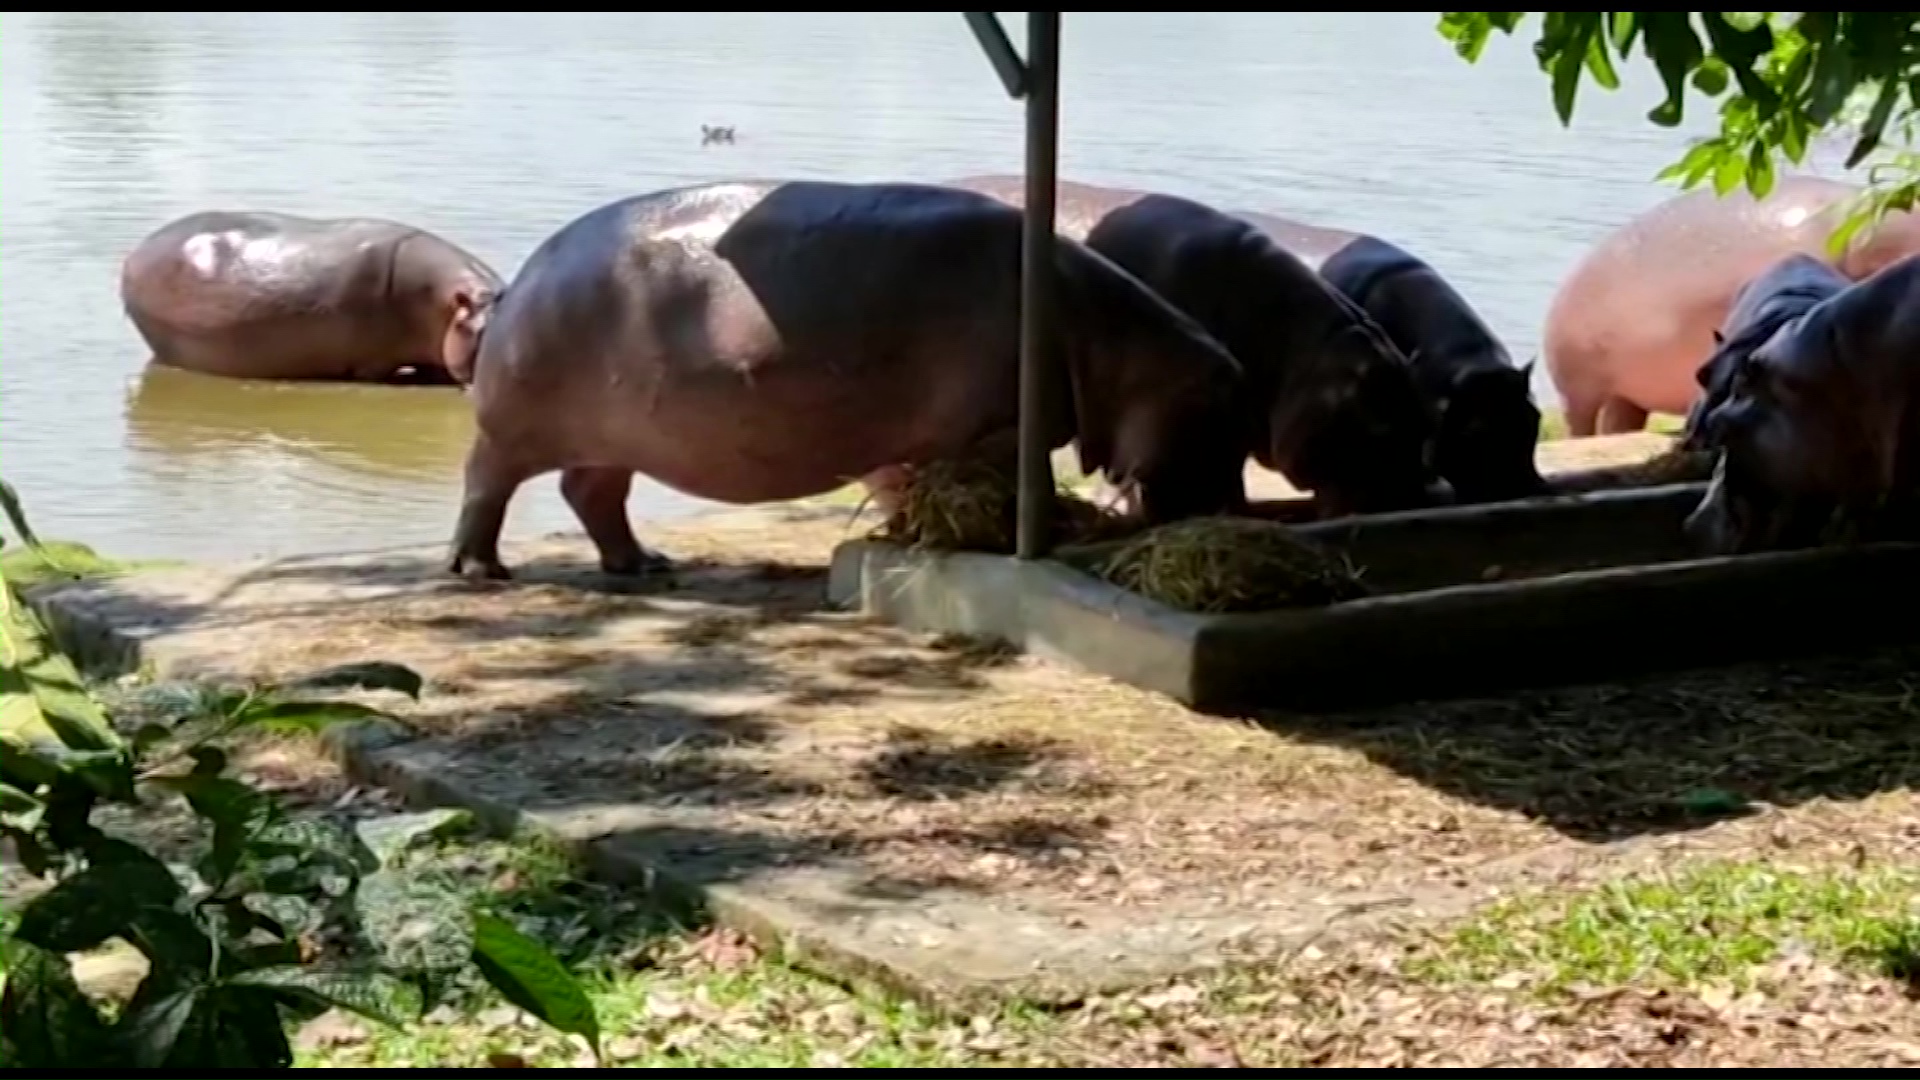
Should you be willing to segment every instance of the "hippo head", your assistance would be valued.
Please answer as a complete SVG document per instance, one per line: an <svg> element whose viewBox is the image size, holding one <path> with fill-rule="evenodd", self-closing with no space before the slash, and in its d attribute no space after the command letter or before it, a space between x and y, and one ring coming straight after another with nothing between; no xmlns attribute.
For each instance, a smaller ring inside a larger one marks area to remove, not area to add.
<svg viewBox="0 0 1920 1080"><path fill-rule="evenodd" d="M1821 542L1830 526L1876 504L1888 481L1884 436L1873 421L1874 403L1863 400L1842 356L1830 319L1808 319L1783 328L1761 346L1727 363L1723 399L1699 418L1700 443L1719 449L1720 455L1708 492L1686 523L1686 533L1703 549L1726 554L1807 546Z"/></svg>
<svg viewBox="0 0 1920 1080"><path fill-rule="evenodd" d="M1312 492L1327 514L1380 512L1431 505L1436 415L1417 384L1409 361L1371 320L1358 314L1354 320L1333 333L1303 371L1307 378L1289 378L1276 389L1271 407L1265 460L1299 486Z"/></svg>
<svg viewBox="0 0 1920 1080"><path fill-rule="evenodd" d="M1714 447L1706 435L1712 415L1726 399L1736 370L1752 349L1752 343L1730 342L1717 328L1713 333L1715 350L1696 371L1695 380L1701 392L1689 410L1677 445L1680 450L1689 452L1710 450Z"/></svg>
<svg viewBox="0 0 1920 1080"><path fill-rule="evenodd" d="M1056 247L1061 268L1060 315L1074 427L1082 469L1105 474L1150 524L1245 509L1245 465L1254 443L1252 415L1246 404L1245 377L1239 361L1203 327L1119 267L1078 243L1060 238Z"/></svg>
<svg viewBox="0 0 1920 1080"><path fill-rule="evenodd" d="M1548 490L1535 462L1541 419L1531 391L1532 362L1517 368L1503 362L1462 369L1452 376L1448 387L1439 395L1440 411L1434 465L1461 502L1487 502L1535 496Z"/></svg>

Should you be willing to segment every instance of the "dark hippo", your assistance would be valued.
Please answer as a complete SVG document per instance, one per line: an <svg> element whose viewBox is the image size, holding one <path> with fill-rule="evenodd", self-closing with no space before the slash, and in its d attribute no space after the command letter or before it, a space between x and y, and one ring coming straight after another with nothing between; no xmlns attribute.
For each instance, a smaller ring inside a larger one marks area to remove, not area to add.
<svg viewBox="0 0 1920 1080"><path fill-rule="evenodd" d="M480 260L437 236L405 225L370 219L308 219L284 214L207 212L182 217L150 234L124 261L121 278L122 305L159 364L223 376L291 380L461 382L500 278Z"/></svg>
<svg viewBox="0 0 1920 1080"><path fill-rule="evenodd" d="M1247 395L1264 414L1253 457L1303 490L1310 491L1326 516L1402 509L1430 504L1431 456L1435 419L1416 388L1407 360L1365 312L1254 226L1236 217L1183 198L1061 182L1057 198L1058 229L1120 265L1209 330L1241 361L1247 373ZM1024 206L1024 181L1017 177L987 176L956 180L954 186L985 193L1012 206Z"/></svg>
<svg viewBox="0 0 1920 1080"><path fill-rule="evenodd" d="M1920 492L1920 256L1907 258L1817 304L1748 354L1732 373L1724 401L1705 419L1703 436L1722 451L1709 491L1686 525L1687 533L1705 548L1724 553L1795 547L1818 543L1835 522L1880 534L1905 532L1916 494Z"/></svg>
<svg viewBox="0 0 1920 1080"><path fill-rule="evenodd" d="M1833 228L1843 220L1841 203L1860 191L1850 184L1803 176L1781 178L1765 200L1756 200L1743 189L1720 198L1709 188L1680 195L1639 216L1597 244L1566 278L1550 304L1543 333L1543 359L1564 403L1569 433L1575 437L1640 430L1653 411L1685 417L1700 394L1696 373L1714 350L1712 332L1724 324L1739 289L1783 258L1796 252L1829 261L1825 246ZM1899 211L1853 243L1836 268L1852 281L1920 250L1920 216Z"/></svg>
<svg viewBox="0 0 1920 1080"><path fill-rule="evenodd" d="M479 428L466 465L465 496L449 564L454 572L506 576L496 547L508 501L527 478L560 469L562 490L612 573L637 574L664 564L632 534L623 505L635 472L697 497L738 504L801 499L889 469L972 452L1011 454L1017 422L1022 215L990 199L951 189L906 183L742 182L687 187L618 201L577 219L540 244L494 306L478 352L471 392ZM1076 440L1082 465L1138 490L1143 513L1154 522L1241 509L1252 425L1239 394L1243 373L1230 353L1195 323L1120 269L1078 244L1061 242L1057 254L1060 336L1051 364L1062 406L1049 420L1054 448Z"/></svg>
<svg viewBox="0 0 1920 1080"><path fill-rule="evenodd" d="M1530 497L1548 491L1535 462L1541 418L1531 392L1532 363L1516 367L1502 343L1468 303L1432 266L1394 244L1369 236L1359 236L1322 261L1318 271L1326 281L1362 307L1408 357L1420 389L1438 415L1434 465L1460 502L1488 502Z"/></svg>
<svg viewBox="0 0 1920 1080"><path fill-rule="evenodd" d="M1704 420L1727 397L1733 377L1746 356L1773 337L1784 326L1849 286L1851 282L1831 265L1815 256L1797 253L1784 258L1744 286L1736 296L1724 326L1712 332L1716 349L1695 375L1702 394L1689 412L1680 445L1683 450L1710 450L1704 434Z"/></svg>

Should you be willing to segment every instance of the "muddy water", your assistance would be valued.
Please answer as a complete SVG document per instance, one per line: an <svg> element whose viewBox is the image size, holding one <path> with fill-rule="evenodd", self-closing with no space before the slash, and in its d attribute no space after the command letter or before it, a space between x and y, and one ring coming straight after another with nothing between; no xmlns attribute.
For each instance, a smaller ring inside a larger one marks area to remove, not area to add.
<svg viewBox="0 0 1920 1080"><path fill-rule="evenodd" d="M957 13L43 13L0 15L0 470L23 491L42 530L125 554L211 558L444 541L452 522L469 422L457 391L263 386L152 372L116 301L117 261L153 226L199 208L266 208L313 215L365 214L401 219L449 235L510 273L535 243L572 217L607 200L660 186L732 175L923 178L1018 169L1020 109L1004 97ZM1068 174L1379 231L1412 244L1453 276L1525 356L1553 283L1592 238L1664 194L1648 178L1683 148L1684 136L1645 123L1654 80L1587 101L1575 131L1561 130L1523 43L1496 43L1479 70L1467 68L1433 32L1433 13L1096 13L1067 19L1064 142ZM573 527L549 477L528 487L508 524L517 536ZM694 501L643 483L630 504L641 522L695 510ZM702 123L735 126L736 144L701 147Z"/></svg>

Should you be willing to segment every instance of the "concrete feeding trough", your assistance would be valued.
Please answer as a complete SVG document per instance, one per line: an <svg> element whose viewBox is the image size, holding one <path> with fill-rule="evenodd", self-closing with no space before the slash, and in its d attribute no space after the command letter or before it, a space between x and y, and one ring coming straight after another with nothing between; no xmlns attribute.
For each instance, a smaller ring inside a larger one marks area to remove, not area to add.
<svg viewBox="0 0 1920 1080"><path fill-rule="evenodd" d="M1704 484L1680 484L1497 504L1359 517L1304 526L1298 531L1348 553L1376 595L1326 607L1250 614L1206 615L1182 612L1115 587L1062 561L914 551L878 541L849 541L835 550L830 587L834 601L913 629L991 636L1176 699L1199 710L1228 712L1265 707L1343 708L1609 678L1652 671L1778 657L1906 636L1920 591L1920 543L1890 543L1730 557L1697 557L1681 533L1683 519L1700 501Z"/></svg>

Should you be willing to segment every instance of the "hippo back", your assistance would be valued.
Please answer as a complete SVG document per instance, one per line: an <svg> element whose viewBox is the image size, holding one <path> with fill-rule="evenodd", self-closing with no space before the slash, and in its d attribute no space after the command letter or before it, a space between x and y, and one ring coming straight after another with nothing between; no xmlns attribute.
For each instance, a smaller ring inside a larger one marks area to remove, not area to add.
<svg viewBox="0 0 1920 1080"><path fill-rule="evenodd" d="M1233 215L1252 225L1317 272L1326 261L1360 238L1360 234L1342 230L1310 225L1295 220L1259 212L1239 211Z"/></svg>

